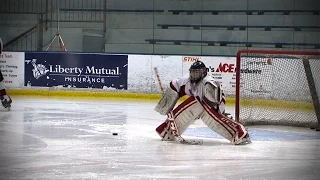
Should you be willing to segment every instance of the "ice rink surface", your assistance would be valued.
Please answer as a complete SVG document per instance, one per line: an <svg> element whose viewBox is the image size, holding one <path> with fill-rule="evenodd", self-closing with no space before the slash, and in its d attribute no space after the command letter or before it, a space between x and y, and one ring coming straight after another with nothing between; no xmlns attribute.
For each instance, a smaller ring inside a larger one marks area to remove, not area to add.
<svg viewBox="0 0 320 180"><path fill-rule="evenodd" d="M180 179L187 180L224 179L291 180L298 179L305 180L320 180L320 133L306 128L275 126L248 126L253 143L245 146L235 146L210 130L199 120L186 131L183 137L188 138L199 138L204 140L204 145L186 145L161 141L154 129L166 118L153 111L156 102L147 102L104 100L76 100L37 98L38 99L14 97L11 112L0 107L0 179L95 179L118 180ZM233 113L233 108L227 110ZM112 135L115 131L118 135Z"/></svg>

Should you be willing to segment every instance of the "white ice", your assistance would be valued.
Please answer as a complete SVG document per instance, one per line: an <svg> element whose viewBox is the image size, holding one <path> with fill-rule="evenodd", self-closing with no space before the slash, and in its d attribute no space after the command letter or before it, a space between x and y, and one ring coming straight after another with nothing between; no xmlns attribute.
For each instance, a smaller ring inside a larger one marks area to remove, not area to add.
<svg viewBox="0 0 320 180"><path fill-rule="evenodd" d="M248 127L253 143L245 146L235 146L205 127L205 125L199 120L184 133L185 138L199 138L204 140L204 145L186 145L161 141L154 129L166 118L153 111L156 102L144 102L112 100L97 100L30 98L13 97L13 104L10 112L0 107L0 179L99 179L116 180L137 179L141 180L152 179L200 179L250 179L265 180L287 179L320 180L320 133L306 128L275 126L254 126ZM117 132L116 136L111 134Z"/></svg>

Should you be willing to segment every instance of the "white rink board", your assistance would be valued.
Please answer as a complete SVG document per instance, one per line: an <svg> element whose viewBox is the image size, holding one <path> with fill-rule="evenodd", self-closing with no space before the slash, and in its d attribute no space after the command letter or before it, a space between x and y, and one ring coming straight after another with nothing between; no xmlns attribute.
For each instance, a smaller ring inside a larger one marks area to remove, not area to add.
<svg viewBox="0 0 320 180"><path fill-rule="evenodd" d="M4 78L3 82L4 82L5 87L12 88L23 87L24 85L24 61L25 53L23 52L3 52L0 56L0 68Z"/></svg>
<svg viewBox="0 0 320 180"><path fill-rule="evenodd" d="M129 63L128 68L128 90L136 92L148 92L152 93L156 92L160 92L158 83L153 69L156 67L158 68L160 76L163 86L168 86L169 82L174 79L188 73L190 67L192 63L198 60L203 61L209 69L209 74L222 84L226 94L233 95L235 94L235 67L236 57L212 57L190 56L164 56L154 55L156 56L148 55L129 55L128 58ZM224 68L218 68L221 64Z"/></svg>
<svg viewBox="0 0 320 180"><path fill-rule="evenodd" d="M176 77L182 75L182 67L181 56L162 56L140 55L128 55L128 90L136 92L148 92L146 93L161 92L154 72L154 67L157 67L159 71L161 80L164 86L168 85L171 80Z"/></svg>
<svg viewBox="0 0 320 180"><path fill-rule="evenodd" d="M160 89L154 71L154 67L158 68L161 80L164 87L169 85L170 81L187 73L192 63L198 60L203 61L209 69L209 74L222 84L224 90L227 95L235 95L235 67L236 57L220 57L182 56L142 55L128 55L128 91L142 93L159 93ZM5 52L1 55L0 62L0 66L5 79L5 86L9 88L24 88L24 52Z"/></svg>
<svg viewBox="0 0 320 180"><path fill-rule="evenodd" d="M203 61L209 70L208 74L213 77L216 81L220 82L227 96L235 96L236 66L236 57L197 56L174 56L152 55L128 55L128 92L147 93L160 93L159 85L154 71L154 67L157 67L161 78L162 84L165 87L169 85L170 81L187 73L192 63L198 60ZM258 93L257 96L265 98L276 96L272 93L273 89L282 89L287 94L297 95L292 93L292 91L296 91L296 85L285 83L286 79L299 79L301 75L295 71L284 72L278 69L289 69L281 67L289 65L285 63L276 64L276 60L272 66L266 66L266 59L254 59L247 62L248 66L243 66L244 70L248 69L254 71L261 71L261 81L256 81L261 83L252 84L248 90L256 90L260 92L263 85L264 94ZM4 52L0 56L0 67L4 77L5 88L24 88L24 74L25 68L24 60L25 52ZM274 82L271 79L267 80L263 77L267 74L273 74L274 77L278 77L278 81ZM304 90L300 90L299 99L305 99L306 90ZM260 66L254 66L255 69L251 69L250 64L257 64ZM257 74L257 78L259 78L260 74ZM313 67L317 67L313 63ZM242 76L246 76L245 72Z"/></svg>

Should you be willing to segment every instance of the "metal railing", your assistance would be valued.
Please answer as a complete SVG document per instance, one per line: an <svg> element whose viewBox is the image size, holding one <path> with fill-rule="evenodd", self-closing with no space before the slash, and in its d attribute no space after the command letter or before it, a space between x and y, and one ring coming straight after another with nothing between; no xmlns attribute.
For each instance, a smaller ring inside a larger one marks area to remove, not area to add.
<svg viewBox="0 0 320 180"><path fill-rule="evenodd" d="M45 14L44 21L56 21L56 14L58 9L101 9L105 8L106 0L1 0L0 14L39 14L37 13ZM82 21L89 22L87 21L99 22L103 20L103 12L99 11L89 11L91 12L85 11L62 11L60 15L60 21L73 21L77 22Z"/></svg>
<svg viewBox="0 0 320 180"><path fill-rule="evenodd" d="M11 40L4 45L4 50L9 51L42 51L44 46L43 41L43 31L48 29L48 23L53 22L57 22L58 25L60 20L60 22L92 22L105 23L106 11L69 11L68 9L102 9L106 8L106 0L1 0L0 12L0 16L2 15L8 19L13 21L17 20L17 15L32 14L37 14L41 16L39 16L37 24L33 24L31 28L28 29ZM58 9L63 9L66 11L61 11ZM104 32L106 31L104 27Z"/></svg>
<svg viewBox="0 0 320 180"><path fill-rule="evenodd" d="M4 50L7 51L42 51L43 45L43 31L44 27L43 14L39 14L38 19L38 23L25 31L11 40L5 44L4 45Z"/></svg>

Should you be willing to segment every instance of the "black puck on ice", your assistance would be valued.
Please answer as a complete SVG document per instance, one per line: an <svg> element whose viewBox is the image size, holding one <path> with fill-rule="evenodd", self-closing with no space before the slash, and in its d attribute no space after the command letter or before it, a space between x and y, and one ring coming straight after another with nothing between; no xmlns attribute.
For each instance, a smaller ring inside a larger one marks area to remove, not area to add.
<svg viewBox="0 0 320 180"><path fill-rule="evenodd" d="M112 135L118 135L118 133L112 133Z"/></svg>

